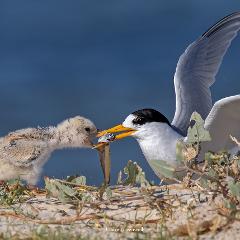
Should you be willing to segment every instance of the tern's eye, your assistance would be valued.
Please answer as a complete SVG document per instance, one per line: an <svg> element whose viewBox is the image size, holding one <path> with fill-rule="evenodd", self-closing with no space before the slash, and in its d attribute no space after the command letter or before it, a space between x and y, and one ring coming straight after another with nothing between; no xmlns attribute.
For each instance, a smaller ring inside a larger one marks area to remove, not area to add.
<svg viewBox="0 0 240 240"><path fill-rule="evenodd" d="M88 126L87 128L86 126L85 131L89 133L90 132L90 128Z"/></svg>
<svg viewBox="0 0 240 240"><path fill-rule="evenodd" d="M133 120L133 124L136 124L141 125L145 123L145 119L142 117L138 117Z"/></svg>

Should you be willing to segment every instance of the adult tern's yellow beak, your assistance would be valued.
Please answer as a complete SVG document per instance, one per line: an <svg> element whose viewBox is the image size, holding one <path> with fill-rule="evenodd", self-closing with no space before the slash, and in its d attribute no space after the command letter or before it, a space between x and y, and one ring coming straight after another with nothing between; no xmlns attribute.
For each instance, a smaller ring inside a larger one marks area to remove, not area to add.
<svg viewBox="0 0 240 240"><path fill-rule="evenodd" d="M124 127L121 123L120 125L118 125L112 128L106 130L100 131L97 135L97 137L101 137L108 133L121 133L117 135L116 135L114 140L113 141L122 139L131 135L135 132L136 132L136 130L131 128ZM93 148L98 148L106 144L105 142L101 143L101 142L94 146L96 147Z"/></svg>

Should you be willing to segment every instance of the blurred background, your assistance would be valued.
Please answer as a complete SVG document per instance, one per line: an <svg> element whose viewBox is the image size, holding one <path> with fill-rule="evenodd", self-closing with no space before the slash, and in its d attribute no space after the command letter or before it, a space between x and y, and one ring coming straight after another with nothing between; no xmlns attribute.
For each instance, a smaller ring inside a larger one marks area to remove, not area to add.
<svg viewBox="0 0 240 240"><path fill-rule="evenodd" d="M58 0L47 1L27 0L23 1L15 0L1 0L0 8L0 136L4 135L11 131L21 128L54 125L71 116L82 115L94 121L98 128L105 129L122 122L128 114L138 109L148 107L158 109L171 120L175 109L175 96L173 82L173 78L178 58L184 51L186 47L222 17L240 9L240 3L234 0L170 1L153 0L149 1L137 0L106 1L92 0L74 0L70 1ZM43 175L61 178L70 175L78 174L87 176L88 184L99 185L103 179L96 151L84 149L68 149L54 152L44 169ZM229 95L239 94L240 84L240 69L239 65L240 51L240 37L236 37L226 55L215 84L212 88L212 93L214 101ZM117 174L126 164L129 159L136 161L142 166L150 180L159 182L145 160L135 140L130 138L117 143L112 144L112 183L115 183Z"/></svg>

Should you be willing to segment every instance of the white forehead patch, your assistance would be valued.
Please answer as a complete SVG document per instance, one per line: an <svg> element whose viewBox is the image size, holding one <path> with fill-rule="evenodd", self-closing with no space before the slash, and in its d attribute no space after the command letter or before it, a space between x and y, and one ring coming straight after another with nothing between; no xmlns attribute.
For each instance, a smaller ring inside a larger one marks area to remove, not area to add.
<svg viewBox="0 0 240 240"><path fill-rule="evenodd" d="M124 121L122 124L124 127L132 128L136 128L135 127L132 121L137 117L132 114L130 114Z"/></svg>

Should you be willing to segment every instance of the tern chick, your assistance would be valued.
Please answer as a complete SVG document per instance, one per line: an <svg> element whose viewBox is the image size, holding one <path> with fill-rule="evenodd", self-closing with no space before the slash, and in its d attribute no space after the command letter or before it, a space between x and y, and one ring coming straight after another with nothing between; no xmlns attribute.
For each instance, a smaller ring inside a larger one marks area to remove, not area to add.
<svg viewBox="0 0 240 240"><path fill-rule="evenodd" d="M97 130L94 124L89 120L83 117L78 116L68 119L59 124L55 127L52 126L44 128L28 128L9 133L7 136L0 138L0 180L6 180L18 178L25 180L28 184L35 185L37 182L41 173L43 165L44 165L54 150L70 147L87 147L91 148L93 146L91 139L97 134Z"/></svg>

